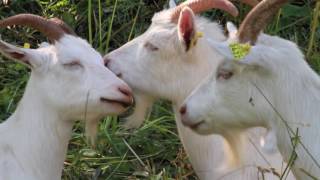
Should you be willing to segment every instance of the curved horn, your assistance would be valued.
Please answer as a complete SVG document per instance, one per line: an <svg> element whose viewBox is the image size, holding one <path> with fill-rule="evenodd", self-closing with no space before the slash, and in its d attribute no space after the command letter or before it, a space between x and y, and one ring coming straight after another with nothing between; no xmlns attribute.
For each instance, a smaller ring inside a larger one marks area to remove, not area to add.
<svg viewBox="0 0 320 180"><path fill-rule="evenodd" d="M58 25L55 23L44 18L43 17L31 14L20 14L1 20L0 23L0 27L3 27L15 25L23 25L28 26L34 28L38 30L42 33L49 38L49 40L53 42L59 40L65 33L63 29Z"/></svg>
<svg viewBox="0 0 320 180"><path fill-rule="evenodd" d="M234 16L236 16L238 15L238 11L237 9L230 1L226 0L188 0L175 8L174 8L172 13L171 16L171 21L173 22L177 22L181 12L183 8L187 6L192 9L195 14L200 13L210 9L215 8L221 9L228 12L229 13Z"/></svg>
<svg viewBox="0 0 320 180"><path fill-rule="evenodd" d="M282 6L288 2L288 0L263 0L249 12L242 23L241 24L238 33L239 42L241 43L245 43L250 42L250 44L254 45L257 40L259 34L267 25L272 18L278 11Z"/></svg>
<svg viewBox="0 0 320 180"><path fill-rule="evenodd" d="M58 18L51 18L50 21L51 21L57 24L57 25L61 27L64 32L71 35L77 36L76 34L70 26L65 23L65 22Z"/></svg>
<svg viewBox="0 0 320 180"><path fill-rule="evenodd" d="M183 8L187 6L192 9L194 13L200 13L209 10L213 8L217 8L228 12L229 13L234 16L236 16L238 15L238 11L236 7L228 0L187 0L187 1L181 4L174 9L171 15L171 21L173 22L177 22L181 11L182 11ZM254 6L258 4L258 1L256 0L241 0L242 2L247 4L251 6Z"/></svg>

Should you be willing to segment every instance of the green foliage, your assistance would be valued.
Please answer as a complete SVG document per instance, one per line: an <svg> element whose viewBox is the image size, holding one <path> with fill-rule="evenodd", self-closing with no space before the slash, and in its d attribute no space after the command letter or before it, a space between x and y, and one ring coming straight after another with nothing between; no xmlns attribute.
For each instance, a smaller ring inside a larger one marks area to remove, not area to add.
<svg viewBox="0 0 320 180"><path fill-rule="evenodd" d="M142 128L129 132L122 130L118 118L109 117L101 121L96 147L92 148L87 145L83 127L81 123L76 124L70 144L63 173L63 179L109 179L113 180L122 179L147 179L156 180L161 179L165 180L176 179L196 179L186 155L183 151L178 138L173 116L169 103L160 101L154 107ZM113 50L146 30L150 24L152 15L156 12L162 10L167 1L163 0L156 1L152 0L90 0L86 1L76 0L9 0L7 4L0 0L0 19L20 13L33 13L48 17L57 17L61 18L74 28L78 35L89 40L96 49L103 53ZM320 36L319 17L315 15L320 11L316 8L316 3L311 0L302 0L287 5L267 28L268 33L277 35L296 42L304 52L308 52L308 61L316 70L320 71ZM20 98L29 74L29 70L16 63L0 57L0 121L6 119L14 110L17 103ZM11 43L22 46L24 42L29 42L34 49L39 43L47 40L40 33L28 28L15 28L10 30L1 29L0 33L3 39ZM219 20L223 25L227 20L239 24L250 8L242 4L237 4L240 10L240 17L234 18L218 10L209 11L203 14L213 20Z"/></svg>

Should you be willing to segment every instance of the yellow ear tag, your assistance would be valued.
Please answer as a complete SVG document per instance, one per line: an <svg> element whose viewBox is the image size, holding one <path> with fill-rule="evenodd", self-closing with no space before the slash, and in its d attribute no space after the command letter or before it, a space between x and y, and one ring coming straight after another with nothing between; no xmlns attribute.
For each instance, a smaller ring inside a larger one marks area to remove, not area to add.
<svg viewBox="0 0 320 180"><path fill-rule="evenodd" d="M24 46L23 47L27 49L31 49L30 48L31 45L28 43L24 43Z"/></svg>
<svg viewBox="0 0 320 180"><path fill-rule="evenodd" d="M202 38L204 34L202 33L204 32L196 32L195 36L194 37L191 41L191 47L190 48L194 47L196 44L198 40L198 39Z"/></svg>
<svg viewBox="0 0 320 180"><path fill-rule="evenodd" d="M229 47L235 59L236 60L240 60L242 59L249 54L251 49L251 45L249 44L248 44L233 43L229 45Z"/></svg>
<svg viewBox="0 0 320 180"><path fill-rule="evenodd" d="M204 35L204 33L199 31L196 33L196 38L198 39L203 37Z"/></svg>

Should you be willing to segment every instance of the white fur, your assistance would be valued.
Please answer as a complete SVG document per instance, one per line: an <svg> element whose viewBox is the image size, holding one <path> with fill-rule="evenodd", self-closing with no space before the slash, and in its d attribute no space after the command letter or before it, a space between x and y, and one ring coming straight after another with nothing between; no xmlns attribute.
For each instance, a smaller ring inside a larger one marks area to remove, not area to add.
<svg viewBox="0 0 320 180"><path fill-rule="evenodd" d="M222 137L217 135L201 136L193 132L181 124L179 112L179 106L188 95L220 62L223 58L214 50L213 50L203 38L199 39L197 45L186 52L184 44L180 41L178 36L177 25L170 22L169 11L166 10L154 15L150 28L143 34L116 50L105 56L109 61L108 67L117 74L121 73L122 77L134 90L138 95L139 99L148 99L143 103L137 102L137 110L132 117L128 117L127 127L139 127L143 121L147 106L152 104L154 99L164 98L172 101L180 138L194 168L198 176L203 180L227 179L242 180L254 180L258 179L256 166L269 167L262 157L258 154L253 145L249 142L248 137L256 143L259 150L262 151L259 142L260 137L265 135L265 129L254 129L247 132L243 139L247 149L242 155L244 160L243 167L238 170L239 166L233 166L233 159L230 153L230 149ZM196 18L195 21L197 30L203 32L205 37L219 41L223 41L226 39L220 26L203 18ZM282 162L280 154L269 154L262 152L268 159L273 167L280 169ZM153 51L146 47L146 43L150 43L158 48L158 51ZM230 133L230 138L236 139L238 134L234 134ZM267 174L270 178L279 179L275 177ZM229 159L229 163L225 162Z"/></svg>
<svg viewBox="0 0 320 180"><path fill-rule="evenodd" d="M294 149L291 143L291 139L298 128L298 134L299 138L316 161L312 160L310 156L300 143L296 148L298 158L295 162L292 170L296 178L300 180L311 179L300 169L303 169L316 178L320 178L320 168L316 165L315 161L320 162L320 113L319 109L320 105L320 78L307 64L303 55L295 43L278 37L261 34L255 46L253 46L249 54L238 63L229 58L231 55L228 46L232 39L225 42L211 42L212 48L221 52L225 57L218 68L212 69L212 74L186 101L187 112L182 119L186 123L198 123L202 121L203 123L193 129L197 132L202 134L221 133L226 130L231 131L237 131L252 127L260 126L265 127L275 132L278 147L283 157L287 162ZM217 78L217 74L221 69L235 73L230 79L221 79ZM248 103L251 97L253 103ZM241 144L235 144L235 146L241 146ZM284 120L289 125L285 125Z"/></svg>
<svg viewBox="0 0 320 180"><path fill-rule="evenodd" d="M104 67L104 63L101 55L97 52L85 41L77 37L65 35L53 45L44 44L38 49L26 49L15 47L0 40L0 52L6 56L12 59L12 53L24 54L24 58L15 60L20 61L29 62L32 72L23 96L16 110L11 117L0 125L0 180L56 180L61 179L61 174L69 140L75 120L82 120L93 129L89 129L89 135L94 132L99 119L103 116L110 114L117 114L125 111L122 106L115 104L104 103L100 101L101 97L119 100L127 98L119 92L118 87L130 88L123 81L119 79L110 71ZM74 61L78 61L82 65L63 65Z"/></svg>

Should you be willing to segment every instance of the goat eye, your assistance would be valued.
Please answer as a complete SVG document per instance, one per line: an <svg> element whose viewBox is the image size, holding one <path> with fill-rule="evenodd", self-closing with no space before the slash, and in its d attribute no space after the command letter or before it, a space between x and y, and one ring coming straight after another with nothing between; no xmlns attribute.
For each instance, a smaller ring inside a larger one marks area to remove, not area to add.
<svg viewBox="0 0 320 180"><path fill-rule="evenodd" d="M83 68L83 67L81 63L77 61L73 61L73 62L63 64L64 67L70 69L74 69Z"/></svg>
<svg viewBox="0 0 320 180"><path fill-rule="evenodd" d="M156 51L160 49L151 43L149 42L148 42L144 44L144 47L152 51Z"/></svg>
<svg viewBox="0 0 320 180"><path fill-rule="evenodd" d="M222 80L226 80L230 79L233 75L233 72L225 70L219 70L217 77L217 79Z"/></svg>

